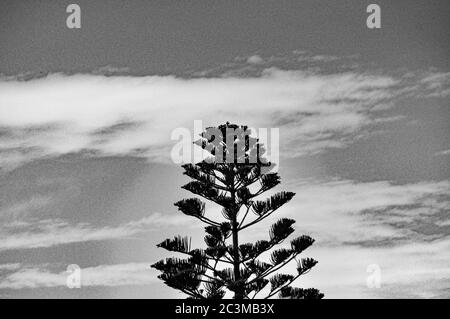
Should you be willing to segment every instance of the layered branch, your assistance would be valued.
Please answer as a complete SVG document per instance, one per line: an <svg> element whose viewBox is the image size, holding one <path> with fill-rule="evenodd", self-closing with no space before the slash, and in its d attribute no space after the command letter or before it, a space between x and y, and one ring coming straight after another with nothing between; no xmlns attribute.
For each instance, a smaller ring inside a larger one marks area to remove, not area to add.
<svg viewBox="0 0 450 319"><path fill-rule="evenodd" d="M257 201L252 204L253 211L257 216L257 218L251 222L241 226L239 229L240 231L257 223L261 221L269 216L283 205L290 201L296 194L292 192L285 192L283 191L271 196L271 197L264 201Z"/></svg>

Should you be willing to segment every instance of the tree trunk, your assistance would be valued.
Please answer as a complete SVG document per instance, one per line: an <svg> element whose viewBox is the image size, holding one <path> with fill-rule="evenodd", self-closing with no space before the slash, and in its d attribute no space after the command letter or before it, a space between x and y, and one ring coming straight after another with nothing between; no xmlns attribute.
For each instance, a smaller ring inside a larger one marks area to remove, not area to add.
<svg viewBox="0 0 450 319"><path fill-rule="evenodd" d="M239 252L238 229L237 216L240 209L234 208L232 223L232 229L233 251L233 262L234 278L237 283L240 279L240 257ZM244 288L241 284L236 289L234 299L244 299ZM234 188L231 192L231 196L233 200L233 203L235 203L235 193Z"/></svg>
<svg viewBox="0 0 450 319"><path fill-rule="evenodd" d="M232 237L233 235L233 261L234 275L235 281L239 281L240 279L240 261L239 250L238 233L237 229L238 225L237 224L236 217L233 221L232 232L233 232ZM234 299L244 299L244 295L243 286L239 286L237 287L236 287Z"/></svg>

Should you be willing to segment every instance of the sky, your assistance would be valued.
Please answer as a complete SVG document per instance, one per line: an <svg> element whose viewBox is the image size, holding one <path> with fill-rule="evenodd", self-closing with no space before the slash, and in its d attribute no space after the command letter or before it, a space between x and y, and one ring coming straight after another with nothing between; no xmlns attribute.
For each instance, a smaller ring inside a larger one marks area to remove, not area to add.
<svg viewBox="0 0 450 319"><path fill-rule="evenodd" d="M188 182L179 165L170 156L176 141L170 138L175 129L186 128L193 134L194 120L201 120L205 127L228 121L257 128L278 128L280 133L279 173L283 181L276 189L296 192L295 198L279 210L278 216L296 219L296 235L308 234L317 240L304 254L320 262L310 273L297 281L297 286L319 288L327 298L450 298L450 266L450 127L449 7L445 1L376 1L381 9L381 29L366 28L368 1L247 1L243 2L205 1L174 2L160 1L76 1L81 9L81 29L66 28L66 1L5 1L0 2L0 298L181 298L181 294L163 284L149 265L170 254L154 245L175 234L191 235L195 244L202 246L202 225L177 211L173 203L190 195L179 187ZM77 265L81 268L82 288L67 288L68 265ZM266 238L271 220L244 234L243 240L253 241ZM380 287L370 287L367 283L375 266L380 276ZM206 214L220 216L212 204Z"/></svg>

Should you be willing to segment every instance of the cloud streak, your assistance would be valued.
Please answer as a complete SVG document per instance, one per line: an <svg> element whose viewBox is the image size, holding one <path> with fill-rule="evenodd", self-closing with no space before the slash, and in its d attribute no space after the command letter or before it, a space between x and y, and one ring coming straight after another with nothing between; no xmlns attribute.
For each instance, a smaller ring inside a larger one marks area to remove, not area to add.
<svg viewBox="0 0 450 319"><path fill-rule="evenodd" d="M309 234L316 239L315 244L304 253L304 257L313 257L319 261L313 272L302 278L298 285L304 287L315 287L321 289L328 298L416 298L450 297L445 281L450 275L448 264L450 257L450 234L448 210L450 206L450 181L433 181L404 184L395 184L389 181L363 182L347 180L316 181L312 180L302 180L285 184L286 189L294 190L297 194L292 201L278 212L277 217L289 217L296 220L296 234ZM273 219L263 225L259 224L240 237L244 241L263 239L269 224L274 223ZM367 278L372 274L367 272L367 267L375 263L381 270L381 287L372 289L367 286Z"/></svg>
<svg viewBox="0 0 450 319"><path fill-rule="evenodd" d="M81 288L86 287L112 287L130 285L146 285L154 283L157 279L154 272L150 270L149 263L125 263L127 264L103 265L92 267L88 267L80 269ZM71 273L67 271L55 272L50 270L44 266L23 266L19 264L14 268L9 267L10 272L0 278L0 289L29 289L42 288L63 287L67 286L67 281ZM0 272L2 269L2 265L0 265Z"/></svg>
<svg viewBox="0 0 450 319"><path fill-rule="evenodd" d="M150 231L154 231L156 227L172 225L179 225L186 221L184 216L164 216L158 212L149 216L136 221L132 221L118 226L111 226L97 227L84 223L80 223L73 225L58 219L49 219L33 221L28 220L16 221L11 223L5 224L0 227L0 251L51 247L60 245L85 242L123 239L127 238Z"/></svg>
<svg viewBox="0 0 450 319"><path fill-rule="evenodd" d="M394 106L392 102L404 88L400 77L377 74L350 72L335 74L323 74L298 70L289 71L270 67L263 69L260 75L250 77L180 78L169 76L146 76L142 77L77 74L73 75L51 74L42 78L25 81L6 79L0 80L0 166L13 167L34 159L71 153L80 152L90 155L130 155L145 156L152 160L168 160L171 146L176 142L170 141L170 132L177 127L191 128L195 119L203 120L204 125L216 125L226 121L243 122L252 127L281 127L282 155L289 157L320 152L328 149L345 147L370 127L391 118L383 116L383 111ZM423 85L432 86L433 90L445 90L447 77L443 75L433 77L429 76Z"/></svg>
<svg viewBox="0 0 450 319"><path fill-rule="evenodd" d="M450 181L445 180L437 182L432 181L406 184L394 184L388 181L367 182L365 183L348 180L338 180L321 182L307 181L301 182L290 185L297 193L289 208L284 212L298 218L301 223L301 227L318 236L319 242L328 245L358 245L371 247L400 244L404 241L418 241L431 240L448 235L448 230L439 228L440 224L449 218L447 212L450 202Z"/></svg>
<svg viewBox="0 0 450 319"><path fill-rule="evenodd" d="M448 265L450 246L447 228L440 229L441 235L436 237L439 231L433 230L434 236L430 236L426 230L414 227L424 224L427 220L438 227L448 227L448 217L445 213L449 206L450 181L397 184L386 181L361 183L349 180L315 181L301 180L284 185L298 193L293 201L279 212L278 217L287 216L297 219L297 233L306 232L316 238L317 242L303 255L314 257L320 261L315 270L303 278L299 284L303 287L313 286L321 289L330 298L337 297L342 298L353 297L368 298L381 297L437 297L448 296L444 282L449 275ZM33 237L30 231L26 232L29 237L26 241L8 240L17 248L52 245L91 240L107 240L132 236L147 230L166 225L176 226L187 225L190 218L179 214L166 216L155 214L147 218L115 227L97 228L79 225L71 226L45 221L35 227L40 235ZM103 265L82 269L82 287L101 286L146 285L156 281L156 276L148 267L148 263L130 263L122 265ZM55 270L54 266L31 266L16 264L0 265L1 276L0 289L26 289L65 286L68 272ZM381 268L381 289L371 289L367 288L367 265L376 264ZM253 228L242 237L243 241L259 238L268 228L263 225L261 229ZM15 233L22 233L18 224ZM22 239L27 236L12 235ZM2 246L9 241L1 240ZM207 214L215 214L211 209ZM21 226L29 229L29 224Z"/></svg>

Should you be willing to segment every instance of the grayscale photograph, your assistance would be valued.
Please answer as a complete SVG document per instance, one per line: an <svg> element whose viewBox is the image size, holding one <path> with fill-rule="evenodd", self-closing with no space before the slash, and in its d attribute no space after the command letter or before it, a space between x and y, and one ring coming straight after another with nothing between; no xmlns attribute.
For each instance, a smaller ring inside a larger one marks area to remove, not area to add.
<svg viewBox="0 0 450 319"><path fill-rule="evenodd" d="M172 299L163 309L185 317L243 313L280 315L287 299L350 299L450 299L450 6L448 1L279 0L209 1L76 0L66 1L0 0L0 299ZM231 300L218 303L198 299Z"/></svg>

